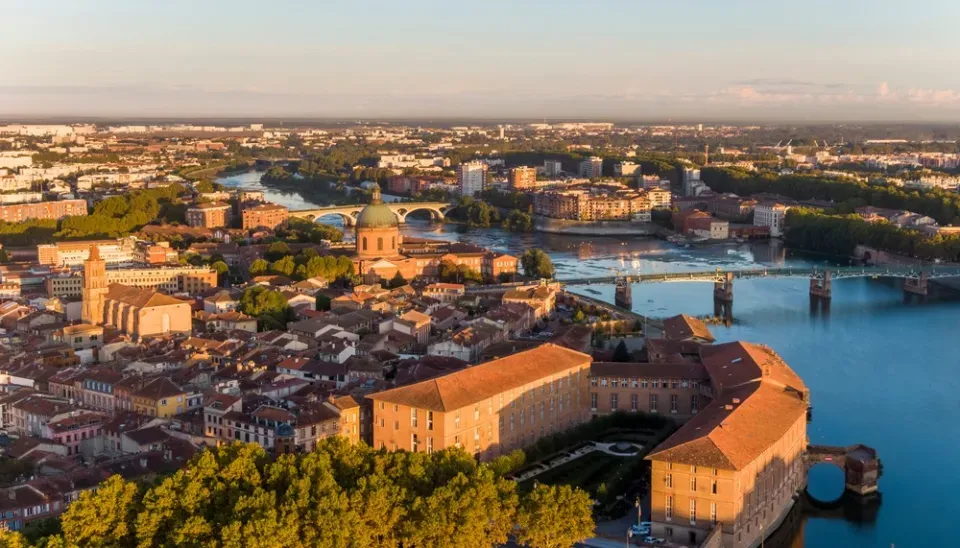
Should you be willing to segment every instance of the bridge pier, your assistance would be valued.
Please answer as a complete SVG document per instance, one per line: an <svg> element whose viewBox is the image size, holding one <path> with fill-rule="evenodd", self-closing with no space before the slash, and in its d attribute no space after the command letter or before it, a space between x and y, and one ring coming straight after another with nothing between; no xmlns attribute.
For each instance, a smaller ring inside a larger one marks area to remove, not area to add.
<svg viewBox="0 0 960 548"><path fill-rule="evenodd" d="M826 300L830 300L832 297L832 286L830 272L828 271L824 271L821 277L816 270L811 274L809 291L811 298Z"/></svg>
<svg viewBox="0 0 960 548"><path fill-rule="evenodd" d="M732 272L721 273L718 268L717 272L717 276L714 283L714 300L727 303L732 303L733 299L733 282L734 276Z"/></svg>
<svg viewBox="0 0 960 548"><path fill-rule="evenodd" d="M903 280L903 291L909 295L917 295L925 298L928 294L928 280L926 271L922 271L917 277L908 277Z"/></svg>
<svg viewBox="0 0 960 548"><path fill-rule="evenodd" d="M616 280L615 297L615 305L628 310L632 310L632 303L631 278L627 276L622 277L618 276Z"/></svg>
<svg viewBox="0 0 960 548"><path fill-rule="evenodd" d="M879 478L882 474L882 464L875 449L861 444L847 447L828 446L818 445L809 445L805 457L807 470L814 465L822 463L831 463L841 468L844 472L845 490L860 496L868 495L877 492Z"/></svg>

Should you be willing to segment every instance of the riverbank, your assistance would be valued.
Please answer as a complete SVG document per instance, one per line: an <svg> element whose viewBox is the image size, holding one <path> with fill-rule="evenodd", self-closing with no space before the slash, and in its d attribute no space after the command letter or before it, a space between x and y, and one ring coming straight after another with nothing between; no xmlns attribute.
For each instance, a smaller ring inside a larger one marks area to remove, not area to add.
<svg viewBox="0 0 960 548"><path fill-rule="evenodd" d="M556 219L538 216L534 216L534 231L556 234L592 236L657 236L662 228L652 223L641 223L629 221L578 221L563 219Z"/></svg>

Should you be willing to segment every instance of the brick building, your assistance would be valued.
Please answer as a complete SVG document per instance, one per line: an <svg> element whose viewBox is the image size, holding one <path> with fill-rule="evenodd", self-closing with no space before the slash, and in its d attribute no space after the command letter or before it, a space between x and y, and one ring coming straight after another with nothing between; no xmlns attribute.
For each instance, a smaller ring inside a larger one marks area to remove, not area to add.
<svg viewBox="0 0 960 548"><path fill-rule="evenodd" d="M274 204L264 204L242 210L242 226L243 230L261 228L266 228L275 229L287 222L289 215L287 208Z"/></svg>
<svg viewBox="0 0 960 548"><path fill-rule="evenodd" d="M229 225L231 218L231 205L219 202L197 204L187 209L186 214L186 221L189 226L193 227L212 228L225 227Z"/></svg>
<svg viewBox="0 0 960 548"><path fill-rule="evenodd" d="M10 222L19 222L31 219L60 219L67 216L87 215L88 211L86 200L61 200L32 203L0 205L0 220Z"/></svg>
<svg viewBox="0 0 960 548"><path fill-rule="evenodd" d="M510 168L509 175L509 183L511 188L517 190L522 190L532 188L536 186L536 182L537 172L536 168L530 167L523 166L519 167Z"/></svg>
<svg viewBox="0 0 960 548"><path fill-rule="evenodd" d="M585 404L591 356L548 343L541 346L436 378L367 396L373 401L373 447L430 452L450 447L462 447L482 460L487 460L533 443L544 436L570 428L587 420L589 416Z"/></svg>

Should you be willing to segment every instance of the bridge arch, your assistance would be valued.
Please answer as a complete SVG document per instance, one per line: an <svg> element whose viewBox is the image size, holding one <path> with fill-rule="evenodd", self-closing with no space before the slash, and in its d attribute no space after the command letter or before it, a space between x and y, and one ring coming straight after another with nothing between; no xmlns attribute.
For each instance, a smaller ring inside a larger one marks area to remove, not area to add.
<svg viewBox="0 0 960 548"><path fill-rule="evenodd" d="M330 212L321 212L316 215L309 215L310 220L316 222L323 222L323 219L332 217L341 219L343 223L344 227L351 227L355 225L356 220L354 215L349 212L332 211Z"/></svg>
<svg viewBox="0 0 960 548"><path fill-rule="evenodd" d="M394 208L394 212L397 216L400 223L405 223L408 215L415 212L422 211L427 211L431 214L431 219L435 221L442 221L451 208L452 207L443 208L431 205L407 204L401 204Z"/></svg>

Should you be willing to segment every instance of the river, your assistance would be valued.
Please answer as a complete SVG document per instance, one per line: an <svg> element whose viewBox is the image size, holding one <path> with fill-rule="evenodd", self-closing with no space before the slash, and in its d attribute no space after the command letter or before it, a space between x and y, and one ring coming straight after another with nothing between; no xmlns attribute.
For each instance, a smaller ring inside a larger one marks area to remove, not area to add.
<svg viewBox="0 0 960 548"><path fill-rule="evenodd" d="M719 341L742 340L769 344L802 376L812 393L813 417L808 433L812 443L838 445L862 443L876 448L885 466L880 483L882 505L866 519L851 519L856 512L845 508L847 520L806 515L788 535L788 544L796 546L923 546L949 544L955 534L948 522L935 517L951 515L960 485L960 474L953 473L952 457L960 453L960 425L957 421L960 389L956 367L960 362L960 344L954 338L960 325L960 301L906 303L896 281L861 279L835 280L829 315L810 311L807 282L804 278L738 280L735 284L732 325L710 327ZM405 235L464 241L517 255L534 246L550 253L560 279L610 275L615 269L631 272L660 272L763 265L809 267L824 260L792 251L774 243L684 248L654 239L567 236L540 234L516 234L496 229L472 229L412 220L401 229ZM713 315L712 284L690 282L633 284L634 311L657 318L681 313ZM842 473L826 463L811 470L810 492L822 500L833 500L842 490ZM318 208L295 195L270 192L267 198L294 209ZM613 286L594 285L570 289L613 302ZM227 186L259 187L257 173L221 178Z"/></svg>

